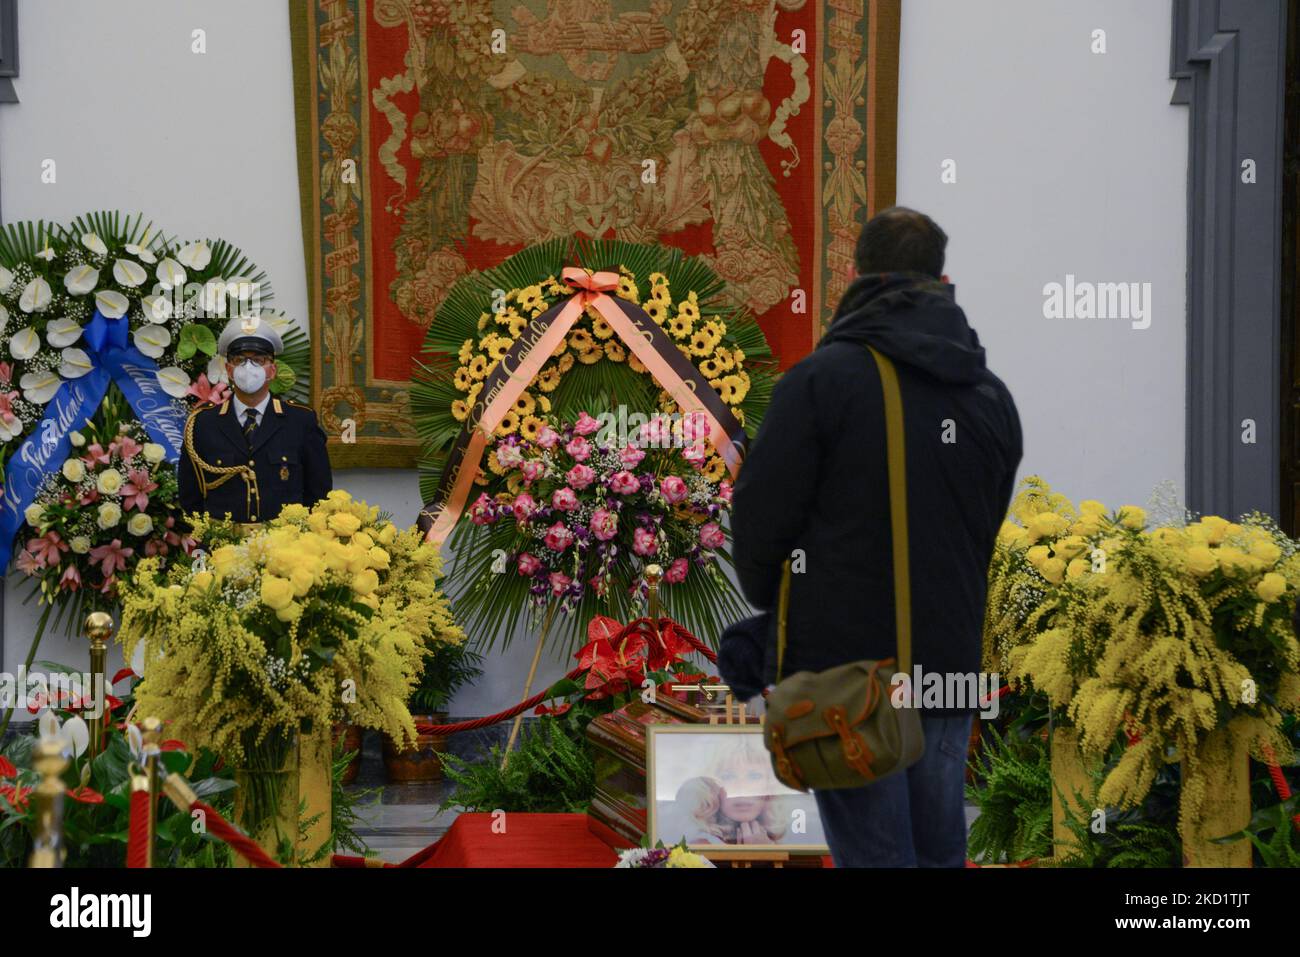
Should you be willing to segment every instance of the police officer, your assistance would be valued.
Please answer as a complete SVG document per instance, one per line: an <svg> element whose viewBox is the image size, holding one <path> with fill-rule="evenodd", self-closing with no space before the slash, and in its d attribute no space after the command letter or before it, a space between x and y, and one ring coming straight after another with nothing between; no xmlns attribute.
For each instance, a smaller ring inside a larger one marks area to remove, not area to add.
<svg viewBox="0 0 1300 957"><path fill-rule="evenodd" d="M180 506L187 512L204 512L246 524L275 518L285 504L296 503L312 506L332 489L332 477L326 449L326 438L313 409L270 395L269 386L277 374L275 357L284 350L280 335L265 321L255 317L236 317L228 323L218 341L218 354L224 357L233 395L220 404L204 403L193 410L186 423L183 455L178 467Z"/></svg>

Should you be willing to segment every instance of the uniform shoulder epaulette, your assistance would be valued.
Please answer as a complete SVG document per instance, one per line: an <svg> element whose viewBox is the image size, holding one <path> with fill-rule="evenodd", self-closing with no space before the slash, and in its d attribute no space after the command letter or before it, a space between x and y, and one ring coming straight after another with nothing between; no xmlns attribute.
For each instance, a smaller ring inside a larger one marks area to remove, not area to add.
<svg viewBox="0 0 1300 957"><path fill-rule="evenodd" d="M292 400L286 398L282 398L281 401L286 405L312 412L314 414L316 413L316 409L311 406Z"/></svg>

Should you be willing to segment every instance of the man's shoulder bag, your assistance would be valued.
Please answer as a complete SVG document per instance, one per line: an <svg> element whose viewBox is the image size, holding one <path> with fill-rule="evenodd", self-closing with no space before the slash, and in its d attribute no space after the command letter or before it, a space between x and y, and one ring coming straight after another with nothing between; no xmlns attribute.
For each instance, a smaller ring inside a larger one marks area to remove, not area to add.
<svg viewBox="0 0 1300 957"><path fill-rule="evenodd" d="M861 787L909 767L921 757L925 745L919 715L909 700L907 706L895 707L890 702L890 682L896 671L894 659L856 661L820 672L799 672L782 681L791 572L788 559L784 565L777 612L777 684L767 699L764 736L778 778L789 787L802 791ZM868 346L879 370L884 395L895 596L898 671L911 678L911 621L903 406L896 371L887 357Z"/></svg>

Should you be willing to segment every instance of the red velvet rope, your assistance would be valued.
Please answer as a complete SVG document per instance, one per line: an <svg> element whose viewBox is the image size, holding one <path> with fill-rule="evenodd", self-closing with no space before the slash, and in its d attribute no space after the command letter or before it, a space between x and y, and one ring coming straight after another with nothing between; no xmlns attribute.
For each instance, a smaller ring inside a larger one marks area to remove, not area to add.
<svg viewBox="0 0 1300 957"><path fill-rule="evenodd" d="M149 867L148 856L149 822L149 794L147 790L130 791L129 804L129 825L126 864L127 868L145 868Z"/></svg>
<svg viewBox="0 0 1300 957"><path fill-rule="evenodd" d="M212 807L201 800L196 800L190 805L190 810L201 810L206 818L206 825L209 832L225 843L252 865L259 868L280 868L281 865L269 857L257 843L230 824Z"/></svg>
<svg viewBox="0 0 1300 957"><path fill-rule="evenodd" d="M1292 793L1284 774L1276 761L1272 746L1265 745L1263 749L1267 762L1268 771L1280 798L1284 802L1291 798ZM1300 812L1292 817L1293 825L1300 831Z"/></svg>
<svg viewBox="0 0 1300 957"><path fill-rule="evenodd" d="M429 724L416 724L416 731L421 734L447 735L486 727L514 717L537 706L549 698L548 689L524 701L509 709L496 714L454 724L435 725ZM683 628L673 623L676 633L709 661L716 664L717 654L697 638ZM564 677L568 680L574 680L586 671L582 668L575 668ZM633 622L629 628L637 623Z"/></svg>

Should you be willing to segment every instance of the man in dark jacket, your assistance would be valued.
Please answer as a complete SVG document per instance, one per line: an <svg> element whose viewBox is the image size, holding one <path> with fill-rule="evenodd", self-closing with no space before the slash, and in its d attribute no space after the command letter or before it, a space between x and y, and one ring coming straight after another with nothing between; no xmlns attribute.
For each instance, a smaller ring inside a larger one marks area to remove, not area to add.
<svg viewBox="0 0 1300 957"><path fill-rule="evenodd" d="M914 673L923 679L942 677L945 694L921 700L926 747L923 757L908 770L862 788L817 792L816 798L835 861L840 866L963 866L965 858L964 769L973 712L981 706L968 691L978 679L988 566L998 530L1008 508L1022 451L1021 425L1009 391L985 365L985 354L942 272L947 236L928 216L897 207L880 213L863 227L855 255L858 272L815 351L784 374L736 484L732 522L738 577L748 601L763 610L775 608L784 559L793 559L788 609L788 645L782 672L819 671L857 660L896 657L890 515L884 408L880 377L867 344L894 360L904 409ZM774 650L769 648L769 676L774 675Z"/></svg>

